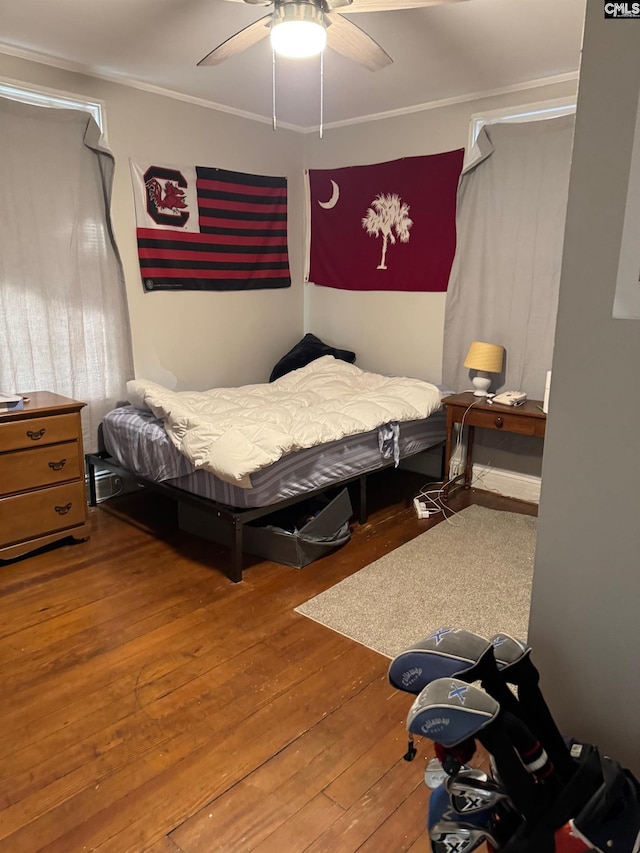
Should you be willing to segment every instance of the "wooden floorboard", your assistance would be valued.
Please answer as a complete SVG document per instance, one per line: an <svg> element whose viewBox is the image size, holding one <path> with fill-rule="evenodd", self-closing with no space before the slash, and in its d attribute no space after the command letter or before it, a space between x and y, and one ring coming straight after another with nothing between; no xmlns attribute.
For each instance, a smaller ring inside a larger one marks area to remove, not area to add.
<svg viewBox="0 0 640 853"><path fill-rule="evenodd" d="M412 765L402 759L407 747L405 721L412 698L391 688L387 679L388 659L296 613L293 608L436 524L440 519L417 520L411 504L421 479L410 472L388 471L372 479L369 521L363 525L352 522L352 540L336 552L300 570L247 556L243 582L233 585L222 571L229 554L226 548L183 534L177 527L175 506L158 495L137 491L90 509L91 538L85 543L61 543L0 566L0 687L0 853L78 853L91 850L103 853L385 853L429 851L426 818L429 790L423 783L424 764L433 754L433 744L424 740ZM535 515L535 506L471 490L451 498L458 509L472 502Z"/></svg>

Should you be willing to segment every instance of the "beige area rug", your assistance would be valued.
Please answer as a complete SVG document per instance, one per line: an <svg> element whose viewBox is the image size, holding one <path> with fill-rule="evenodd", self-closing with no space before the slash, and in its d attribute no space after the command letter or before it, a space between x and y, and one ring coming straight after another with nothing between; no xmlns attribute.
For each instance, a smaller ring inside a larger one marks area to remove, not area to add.
<svg viewBox="0 0 640 853"><path fill-rule="evenodd" d="M412 644L444 626L462 628L487 637L502 631L525 641L527 636L537 521L534 517L472 505L296 608L298 612L391 658Z"/></svg>

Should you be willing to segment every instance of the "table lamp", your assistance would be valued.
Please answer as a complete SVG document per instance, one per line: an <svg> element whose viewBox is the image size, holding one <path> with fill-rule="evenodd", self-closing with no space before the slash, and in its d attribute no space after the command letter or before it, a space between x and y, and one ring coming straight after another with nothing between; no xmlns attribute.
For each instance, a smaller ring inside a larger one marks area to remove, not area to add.
<svg viewBox="0 0 640 853"><path fill-rule="evenodd" d="M489 374L502 372L504 347L500 345L476 341L471 344L463 366L478 371L472 379L474 396L487 397L492 379Z"/></svg>

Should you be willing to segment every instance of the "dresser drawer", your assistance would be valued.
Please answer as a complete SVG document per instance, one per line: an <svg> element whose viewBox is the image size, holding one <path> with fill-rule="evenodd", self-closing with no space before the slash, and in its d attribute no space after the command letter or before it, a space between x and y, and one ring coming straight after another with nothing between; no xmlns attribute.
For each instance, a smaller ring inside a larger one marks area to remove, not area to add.
<svg viewBox="0 0 640 853"><path fill-rule="evenodd" d="M62 414L50 416L31 418L5 423L0 423L0 452L29 448L66 441L77 440L79 432L79 420L77 414Z"/></svg>
<svg viewBox="0 0 640 853"><path fill-rule="evenodd" d="M545 420L528 417L523 417L517 414L513 414L508 411L500 410L485 411L477 410L472 410L467 414L466 423L471 426L489 429L502 430L506 432L543 437L545 433Z"/></svg>
<svg viewBox="0 0 640 853"><path fill-rule="evenodd" d="M7 495L36 488L79 479L81 475L81 463L78 441L64 443L5 453L0 453L0 495Z"/></svg>
<svg viewBox="0 0 640 853"><path fill-rule="evenodd" d="M14 543L84 524L86 519L84 483L81 481L37 490L26 494L0 498L0 546Z"/></svg>

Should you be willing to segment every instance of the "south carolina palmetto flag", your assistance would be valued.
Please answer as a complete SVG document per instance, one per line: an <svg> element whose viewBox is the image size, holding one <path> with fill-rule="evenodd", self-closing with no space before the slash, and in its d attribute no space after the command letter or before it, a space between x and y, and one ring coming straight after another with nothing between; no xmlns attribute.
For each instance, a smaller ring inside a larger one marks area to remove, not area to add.
<svg viewBox="0 0 640 853"><path fill-rule="evenodd" d="M463 161L464 149L439 154L404 158L371 165L308 171L310 215L309 281L319 285L349 290L446 291L456 244L456 194Z"/></svg>
<svg viewBox="0 0 640 853"><path fill-rule="evenodd" d="M185 166L180 167L130 162L134 189L139 263L145 290L244 290L287 287L291 285L288 255L287 230L287 179L234 172L216 168Z"/></svg>

